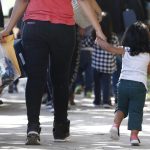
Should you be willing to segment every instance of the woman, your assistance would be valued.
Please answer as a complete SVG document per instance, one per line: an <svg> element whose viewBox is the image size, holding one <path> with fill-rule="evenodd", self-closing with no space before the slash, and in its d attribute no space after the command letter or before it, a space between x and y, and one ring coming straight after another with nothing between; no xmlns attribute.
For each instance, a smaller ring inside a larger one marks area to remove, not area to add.
<svg viewBox="0 0 150 150"><path fill-rule="evenodd" d="M28 121L27 134L27 145L40 145L40 124L39 120L41 101L46 80L46 73L48 62L48 57L50 53L51 65L51 76L53 88L54 108L55 113L54 113L53 136L56 141L64 141L69 135L69 130L70 122L67 118L67 110L69 94L69 85L70 65L72 57L75 42L75 30L72 5L71 4L71 0L62 0L64 1L52 0L49 1L45 0L16 0L16 2L10 19L5 30L1 32L0 37L3 41L3 37L9 35L12 29L21 16L25 13L24 18L24 26L22 38L23 42L23 46L25 50L25 56L27 59L26 63L27 67L27 72L28 78L26 88L26 101ZM105 37L102 32L95 15L89 4L88 0L81 0L80 4L92 23L96 31L98 37L105 40Z"/></svg>

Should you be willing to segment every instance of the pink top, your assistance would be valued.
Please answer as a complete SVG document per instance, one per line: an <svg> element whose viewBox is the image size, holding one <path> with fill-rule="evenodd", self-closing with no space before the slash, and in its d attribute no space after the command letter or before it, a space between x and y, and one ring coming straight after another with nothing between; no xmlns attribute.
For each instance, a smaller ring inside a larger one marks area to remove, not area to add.
<svg viewBox="0 0 150 150"><path fill-rule="evenodd" d="M59 24L74 25L75 23L73 16L73 10L71 2L71 0L30 0L30 1L27 8L25 13L24 20L32 19L34 20L49 21L53 23Z"/></svg>

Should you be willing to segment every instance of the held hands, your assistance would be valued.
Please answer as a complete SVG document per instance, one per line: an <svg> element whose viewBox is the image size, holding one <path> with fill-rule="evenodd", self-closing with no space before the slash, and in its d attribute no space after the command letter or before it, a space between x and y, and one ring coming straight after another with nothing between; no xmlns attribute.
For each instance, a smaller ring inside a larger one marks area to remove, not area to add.
<svg viewBox="0 0 150 150"><path fill-rule="evenodd" d="M110 46L110 44L105 40L107 39L103 40L102 38L96 38L96 41L95 41L97 45L98 45L103 49L107 50Z"/></svg>
<svg viewBox="0 0 150 150"><path fill-rule="evenodd" d="M102 49L112 53L113 54L121 55L125 53L123 52L125 52L123 47L116 47L110 44L106 41L103 40L99 38L97 38L95 42L96 42L96 44L100 46Z"/></svg>

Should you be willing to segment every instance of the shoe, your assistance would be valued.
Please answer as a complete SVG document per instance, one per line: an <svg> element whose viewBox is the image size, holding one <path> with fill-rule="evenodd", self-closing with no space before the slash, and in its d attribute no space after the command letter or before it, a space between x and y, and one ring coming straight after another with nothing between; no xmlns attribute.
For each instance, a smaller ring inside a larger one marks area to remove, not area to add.
<svg viewBox="0 0 150 150"><path fill-rule="evenodd" d="M110 138L113 140L119 140L120 138L119 128L112 126L112 128L110 130Z"/></svg>
<svg viewBox="0 0 150 150"><path fill-rule="evenodd" d="M39 132L31 131L27 134L27 136L26 143L24 144L29 145L40 145L40 137L38 133Z"/></svg>
<svg viewBox="0 0 150 150"><path fill-rule="evenodd" d="M139 138L132 138L134 139L130 138L131 147L132 146L140 146L140 142Z"/></svg>
<svg viewBox="0 0 150 150"><path fill-rule="evenodd" d="M99 101L94 100L93 103L95 106L100 106L101 104L101 102Z"/></svg>
<svg viewBox="0 0 150 150"><path fill-rule="evenodd" d="M85 97L87 98L91 98L92 96L92 92L88 91L87 93L86 91Z"/></svg>
<svg viewBox="0 0 150 150"><path fill-rule="evenodd" d="M4 104L3 103L2 99L1 101L0 99L0 105Z"/></svg>
<svg viewBox="0 0 150 150"><path fill-rule="evenodd" d="M30 125L32 126L28 126L27 135L26 143L24 144L29 145L40 145L40 137L41 127L40 129L39 125Z"/></svg>
<svg viewBox="0 0 150 150"><path fill-rule="evenodd" d="M98 101L98 103L94 101L93 100L93 104L95 108L100 108L101 105Z"/></svg>
<svg viewBox="0 0 150 150"><path fill-rule="evenodd" d="M53 106L49 104L50 105L46 105L47 109L52 113L54 113L54 107Z"/></svg>
<svg viewBox="0 0 150 150"><path fill-rule="evenodd" d="M46 104L47 109L52 113L54 113L54 108L52 100L49 100Z"/></svg>
<svg viewBox="0 0 150 150"><path fill-rule="evenodd" d="M102 106L99 104L94 104L95 109L96 108L100 108Z"/></svg>
<svg viewBox="0 0 150 150"><path fill-rule="evenodd" d="M54 141L59 142L67 141L69 136L70 136L69 127L70 129L70 122L68 119L66 123L58 123L54 122L53 132L54 140Z"/></svg>
<svg viewBox="0 0 150 150"><path fill-rule="evenodd" d="M108 109L112 108L112 105L108 104L103 104L103 108Z"/></svg>
<svg viewBox="0 0 150 150"><path fill-rule="evenodd" d="M48 112L54 113L54 108L52 107L48 109L50 111Z"/></svg>
<svg viewBox="0 0 150 150"><path fill-rule="evenodd" d="M75 94L81 94L83 90L83 87L80 85L78 85L75 89Z"/></svg>

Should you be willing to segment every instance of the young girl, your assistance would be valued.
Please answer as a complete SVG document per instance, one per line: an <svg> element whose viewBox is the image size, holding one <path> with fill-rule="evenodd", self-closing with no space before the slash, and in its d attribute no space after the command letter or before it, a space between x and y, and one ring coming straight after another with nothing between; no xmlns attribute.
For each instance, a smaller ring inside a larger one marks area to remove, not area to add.
<svg viewBox="0 0 150 150"><path fill-rule="evenodd" d="M135 22L137 23L132 24L126 31L123 37L122 43L123 47L114 47L102 40L97 41L100 46L104 49L115 54L122 54L122 68L118 85L118 107L117 107L112 128L111 127L110 134L111 138L115 140L119 139L119 128L121 123L123 119L129 115L128 124L128 130L131 130L130 141L131 145L134 146L139 146L140 142L139 138L138 137L138 133L142 130L143 110L144 105L145 101L146 93L147 85L146 87L147 81L147 70L150 60L150 46L149 44L150 40L150 36L148 28L144 23L140 22Z"/></svg>

